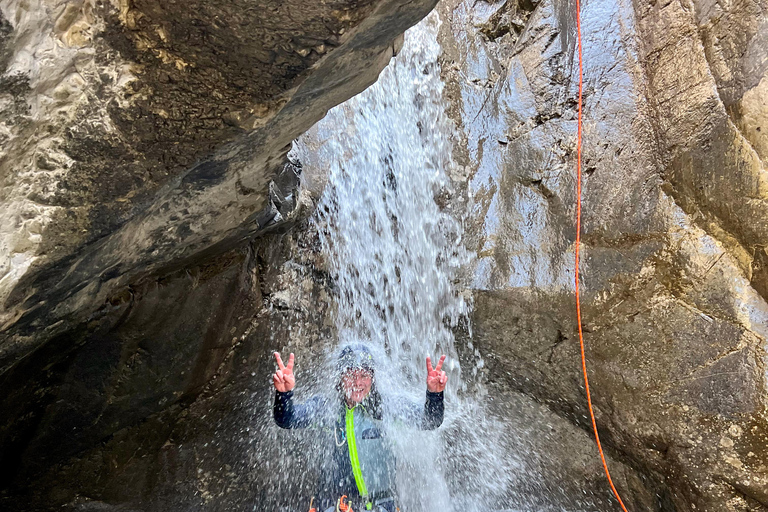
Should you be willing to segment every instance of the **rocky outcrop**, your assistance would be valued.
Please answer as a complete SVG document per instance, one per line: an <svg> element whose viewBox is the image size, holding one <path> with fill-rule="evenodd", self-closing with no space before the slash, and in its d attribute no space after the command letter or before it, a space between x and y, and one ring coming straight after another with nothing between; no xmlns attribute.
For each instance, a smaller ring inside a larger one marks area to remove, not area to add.
<svg viewBox="0 0 768 512"><path fill-rule="evenodd" d="M2 325L1 368L6 369L45 340L83 321L115 294L143 276L178 267L234 246L288 214L297 203L293 183L277 183L290 141L324 115L327 109L370 85L394 52L393 40L430 10L434 2L329 2L307 9L303 3L202 3L122 2L118 5L86 2L50 3L9 2L3 9L3 146L2 161L3 188Z"/></svg>
<svg viewBox="0 0 768 512"><path fill-rule="evenodd" d="M434 1L231 2L57 1L0 3L0 71L0 312L0 459L3 507L23 510L68 507L90 509L108 506L163 509L166 497L176 492L195 503L250 499L253 488L244 486L241 495L203 488L211 467L183 466L194 478L178 484L175 462L163 458L195 456L190 451L171 455L172 431L208 386L233 363L231 358L263 305L256 251L248 246L254 237L284 230L304 213L308 198L299 194L299 168L285 157L292 140L323 116L327 110L369 86L397 50L402 33L433 9ZM271 348L270 336L259 330L250 347L262 357ZM213 415L202 404L193 431ZM242 382L252 379L250 370L236 363ZM232 424L238 436L244 423ZM188 494L187 484L200 487Z"/></svg>
<svg viewBox="0 0 768 512"><path fill-rule="evenodd" d="M631 510L768 510L766 347L768 308L765 292L766 158L764 143L768 45L765 40L768 4L759 0L730 5L702 2L584 2L582 9L585 93L583 309L588 360L599 430L611 456L642 474L641 486L618 477L618 487ZM577 68L574 12L569 2L454 2L441 3L446 83L462 141L456 152L477 207L469 223L479 257L474 274L474 342L488 358L488 372L499 389L521 391L589 431L574 320L573 269Z"/></svg>

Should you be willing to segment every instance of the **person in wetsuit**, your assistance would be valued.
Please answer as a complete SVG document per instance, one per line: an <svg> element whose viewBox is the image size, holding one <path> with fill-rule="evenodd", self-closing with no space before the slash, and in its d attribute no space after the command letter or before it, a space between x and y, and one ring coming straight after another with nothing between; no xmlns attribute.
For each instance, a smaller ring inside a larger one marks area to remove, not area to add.
<svg viewBox="0 0 768 512"><path fill-rule="evenodd" d="M323 469L318 495L319 510L334 510L338 498L346 494L355 512L366 510L395 512L394 496L395 490L395 461L390 442L383 428L383 419L387 413L411 426L425 430L434 430L442 424L444 412L444 391L448 377L442 369L445 355L433 369L430 357L426 357L427 371L427 391L424 405L404 404L395 411L383 410L381 397L375 385L375 364L371 353L363 344L347 345L341 352L338 359L340 381L337 385L338 400L329 400L317 395L300 404L294 403L293 390L295 386L294 365L294 354L290 354L287 364L283 364L280 353L273 353L279 367L272 379L276 390L273 417L278 426L285 429L315 427L333 429L335 444L333 455Z"/></svg>

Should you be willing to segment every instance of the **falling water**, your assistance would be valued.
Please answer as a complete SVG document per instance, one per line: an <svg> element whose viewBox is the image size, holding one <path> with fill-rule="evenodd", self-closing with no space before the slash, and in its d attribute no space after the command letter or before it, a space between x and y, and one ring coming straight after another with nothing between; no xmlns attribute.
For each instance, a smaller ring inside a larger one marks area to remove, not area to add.
<svg viewBox="0 0 768 512"><path fill-rule="evenodd" d="M460 292L458 272L472 262L462 243L462 224L439 205L440 199L454 195L450 182L452 125L445 112L437 40L438 18L435 13L406 33L404 47L372 88L333 110L316 127L319 138L327 141L311 155L300 141L297 150L299 158L330 170L315 220L336 287L336 327L340 345L361 340L371 346L377 360L377 384L386 403L395 407L404 400L423 403L426 378L425 356L447 355L446 421L438 432L419 432L394 423L388 426L398 444L398 499L405 511L487 510L503 496L509 496L510 478L517 468L511 457L505 456L500 440L502 429L481 407L482 388L474 378L483 361L472 349L457 350L454 334L458 327L467 330L469 305ZM459 352L466 367L460 368Z"/></svg>
<svg viewBox="0 0 768 512"><path fill-rule="evenodd" d="M431 24L421 25L409 33L401 54L382 74L378 82L364 93L329 113L322 125L338 132L324 148L330 168L329 182L318 208L318 219L324 251L332 265L336 285L339 291L337 323L341 342L363 339L386 351L388 358L407 381L415 385L423 376L425 355L447 351L456 370L453 329L467 314L467 305L454 286L456 272L470 261L461 243L461 224L438 206L435 198L451 190L445 171L451 165L450 124L444 110L438 58L440 51L435 39L434 18Z"/></svg>

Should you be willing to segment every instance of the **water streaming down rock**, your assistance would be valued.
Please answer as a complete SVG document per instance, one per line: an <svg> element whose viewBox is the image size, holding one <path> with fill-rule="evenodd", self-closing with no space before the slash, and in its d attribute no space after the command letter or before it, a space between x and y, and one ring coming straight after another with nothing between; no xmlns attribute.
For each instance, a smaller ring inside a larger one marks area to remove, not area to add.
<svg viewBox="0 0 768 512"><path fill-rule="evenodd" d="M471 350L456 351L454 329L467 327L468 305L457 286L459 271L472 261L462 245L462 225L439 205L439 198L452 194L450 179L452 125L445 113L439 61L440 49L436 37L439 20L435 14L407 33L403 49L369 90L329 112L316 128L319 137L327 141L313 156L300 141L298 156L312 165L329 166L329 178L317 210L316 223L336 288L336 324L339 346L362 340L373 348L379 368L376 379L387 406L396 407L404 400L423 402L426 375L425 356L449 355L445 367L449 376L446 420L440 432L418 432L396 423L388 426L397 443L399 500L405 510L480 510L511 494L510 481L518 466L501 445L502 426L486 415L479 401L483 389L473 378L484 361ZM460 369L459 351L470 365L470 371Z"/></svg>
<svg viewBox="0 0 768 512"><path fill-rule="evenodd" d="M533 510L554 512L612 510L613 505L589 436L510 387L488 382L485 361L473 345L467 318L472 311L468 300L476 260L464 247L462 223L477 208L460 181L467 179L451 159L456 132L445 110L440 47L436 40L440 21L434 14L406 34L404 47L369 90L334 109L298 142L294 154L302 163L309 190L322 191L311 227L300 236L299 245L307 248L284 277L286 305L332 302L333 318L323 316L315 321L333 323L332 334L324 326L307 323L308 317L298 312L289 327L291 339L273 339L275 347L326 355L325 365L300 359L296 398L301 401L313 393L336 397L335 359L339 346L362 340L372 348L378 360L377 382L388 407L397 407L403 400L424 401L425 355L448 354L449 384L446 393L446 418L438 432L423 432L395 423L387 425L398 449L398 498L405 511ZM309 496L316 472L328 458L334 442L333 434L307 431L277 432L272 424L263 428L277 437L282 457L267 464L291 477L272 477L281 496ZM300 281L310 276L324 288L312 292ZM500 358L496 353L484 353L485 358Z"/></svg>

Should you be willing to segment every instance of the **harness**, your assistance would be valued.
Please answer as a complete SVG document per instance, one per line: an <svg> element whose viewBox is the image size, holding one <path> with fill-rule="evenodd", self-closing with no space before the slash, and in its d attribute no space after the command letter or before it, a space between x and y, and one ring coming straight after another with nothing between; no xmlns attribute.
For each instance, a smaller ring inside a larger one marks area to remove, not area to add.
<svg viewBox="0 0 768 512"><path fill-rule="evenodd" d="M394 486L395 459L388 441L382 432L380 420L375 420L368 414L364 407L360 405L360 411L355 415L355 410L358 406L346 408L343 417L343 434L345 439L340 442L336 431L334 432L336 445L340 446L346 441L349 458L358 493L364 501L367 510L372 510L375 504L390 500Z"/></svg>
<svg viewBox="0 0 768 512"><path fill-rule="evenodd" d="M348 407L345 414L345 429L347 441L348 451L355 481L360 495L366 502L366 509L371 510L373 505L368 498L368 491L362 473L357 450L354 426L354 410L356 406L350 409Z"/></svg>

